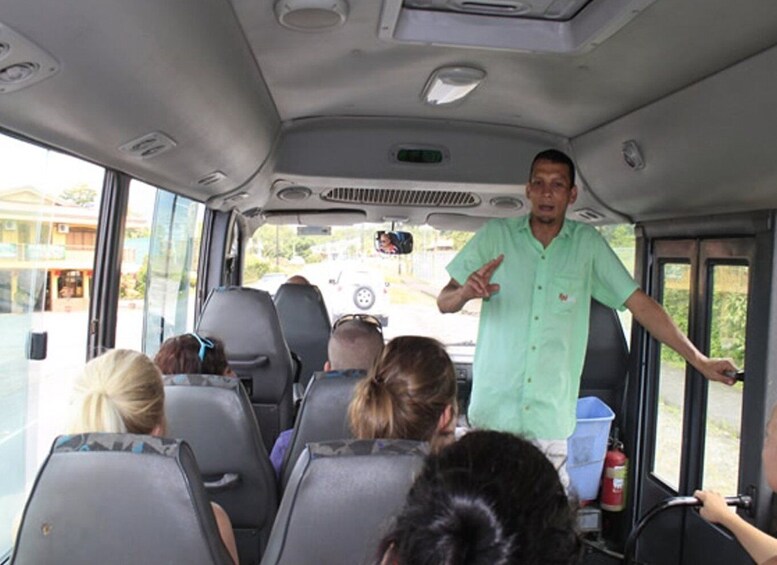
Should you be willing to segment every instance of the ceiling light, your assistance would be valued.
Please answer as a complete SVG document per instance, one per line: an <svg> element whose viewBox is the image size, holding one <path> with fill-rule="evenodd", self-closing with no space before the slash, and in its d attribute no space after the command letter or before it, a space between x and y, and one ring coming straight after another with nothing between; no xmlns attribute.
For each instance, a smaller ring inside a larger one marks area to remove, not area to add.
<svg viewBox="0 0 777 565"><path fill-rule="evenodd" d="M298 31L305 31L312 32L329 30L344 24L348 14L348 5L346 0L279 0L275 5L275 13L279 23L285 27Z"/></svg>
<svg viewBox="0 0 777 565"><path fill-rule="evenodd" d="M490 205L496 208L508 210L517 210L523 208L523 203L518 199L514 197L506 196L498 196L490 200Z"/></svg>
<svg viewBox="0 0 777 565"><path fill-rule="evenodd" d="M462 99L475 89L482 82L486 75L485 71L471 67L456 66L458 67L445 67L438 69L432 73L422 93L422 97L427 104L434 105L440 105L449 104Z"/></svg>
<svg viewBox="0 0 777 565"><path fill-rule="evenodd" d="M312 192L308 187L302 186L291 186L282 189L277 192L277 197L282 200L287 201L299 201L307 199L311 196Z"/></svg>

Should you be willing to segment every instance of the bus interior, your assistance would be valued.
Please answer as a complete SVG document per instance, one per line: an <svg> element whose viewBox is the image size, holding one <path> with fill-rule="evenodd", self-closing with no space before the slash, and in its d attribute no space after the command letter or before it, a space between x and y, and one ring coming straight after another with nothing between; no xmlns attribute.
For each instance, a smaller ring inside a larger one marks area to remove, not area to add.
<svg viewBox="0 0 777 565"><path fill-rule="evenodd" d="M701 488L752 498L740 515L766 533L776 534L774 503L760 459L764 430L777 394L777 359L770 345L776 324L777 159L770 148L777 140L777 3L760 0L265 0L70 0L0 0L0 355L6 367L0 379L0 563L11 563L14 528L39 467L63 428L70 382L87 360L110 348L132 348L153 356L165 338L198 328L208 297L222 287L258 288L280 300L287 277L301 275L321 289L330 323L345 313L371 313L383 322L385 339L407 334L429 335L443 341L456 366L462 412L471 384L480 305L475 300L456 315L441 315L434 299L449 279L444 266L487 220L529 214L525 185L533 156L545 148L560 148L576 163L578 196L566 216L598 228L645 291L662 304L703 353L732 358L747 377L731 387L709 382L625 315L595 306L581 393L598 396L615 411L614 428L629 460L625 509L597 514L597 503L583 509L593 518L582 563L621 563L628 534L651 508L670 497L686 496ZM727 530L704 521L693 508L662 512L640 535L635 562L656 564L751 563L747 554ZM411 233L412 253L379 254L377 231ZM305 376L321 368L321 352L301 355ZM282 321L288 340L308 326L295 317Z"/></svg>

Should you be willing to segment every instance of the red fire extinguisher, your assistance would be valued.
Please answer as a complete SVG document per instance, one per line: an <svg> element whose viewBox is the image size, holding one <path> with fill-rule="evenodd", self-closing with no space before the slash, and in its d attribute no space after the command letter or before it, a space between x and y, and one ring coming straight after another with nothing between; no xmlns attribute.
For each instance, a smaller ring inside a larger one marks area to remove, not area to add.
<svg viewBox="0 0 777 565"><path fill-rule="evenodd" d="M623 447L622 443L616 440L607 452L605 457L601 498L601 509L606 511L617 512L624 510L625 503L627 474L628 457L622 452Z"/></svg>

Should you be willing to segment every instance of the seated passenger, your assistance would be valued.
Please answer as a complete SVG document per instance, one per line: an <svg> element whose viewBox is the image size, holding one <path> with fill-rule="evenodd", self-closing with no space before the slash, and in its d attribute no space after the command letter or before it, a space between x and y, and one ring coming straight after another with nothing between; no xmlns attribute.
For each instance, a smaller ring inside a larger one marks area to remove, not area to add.
<svg viewBox="0 0 777 565"><path fill-rule="evenodd" d="M576 532L575 512L569 503L557 473L545 456L531 443L511 434L492 431L473 431L455 443L430 456L408 494L404 508L394 521L393 527L380 544L376 562L382 565L539 565L576 563L580 554L581 544Z"/></svg>
<svg viewBox="0 0 777 565"><path fill-rule="evenodd" d="M68 432L73 434L95 432L144 434L162 436L165 432L164 403L164 387L160 371L149 358L141 353L129 350L112 350L86 364L83 372L75 381L71 408L73 412ZM212 507L223 543L234 561L238 562L236 544L230 520L225 511L213 502Z"/></svg>
<svg viewBox="0 0 777 565"><path fill-rule="evenodd" d="M328 343L328 358L324 365L323 369L332 375L343 374L364 375L371 368L383 349L384 344L381 325L378 319L368 315L346 315L337 320L334 325ZM289 447L293 434L293 429L282 431L271 450L270 460L279 478L284 457Z"/></svg>
<svg viewBox="0 0 777 565"><path fill-rule="evenodd" d="M722 525L732 532L736 538L754 561L759 564L770 565L777 565L777 540L749 523L735 513L734 509L727 506L724 499L719 493L710 490L704 491L697 490L694 494L703 504L699 514L710 522ZM764 443L762 451L763 470L768 484L773 491L777 491L777 404L772 410L765 432Z"/></svg>
<svg viewBox="0 0 777 565"><path fill-rule="evenodd" d="M219 338L201 336L196 333L190 333L168 338L162 345L154 358L154 362L159 368L163 375L192 374L234 375L227 360L223 342Z"/></svg>
<svg viewBox="0 0 777 565"><path fill-rule="evenodd" d="M454 367L443 345L432 338L417 336L404 336L395 338L388 343L377 363L370 371L368 377L357 384L349 408L349 423L357 439L406 439L430 442L433 451L453 441L455 432L457 399L456 380Z"/></svg>
<svg viewBox="0 0 777 565"><path fill-rule="evenodd" d="M285 284L289 284L304 285L311 286L311 284L307 278L301 275L293 275L287 279Z"/></svg>

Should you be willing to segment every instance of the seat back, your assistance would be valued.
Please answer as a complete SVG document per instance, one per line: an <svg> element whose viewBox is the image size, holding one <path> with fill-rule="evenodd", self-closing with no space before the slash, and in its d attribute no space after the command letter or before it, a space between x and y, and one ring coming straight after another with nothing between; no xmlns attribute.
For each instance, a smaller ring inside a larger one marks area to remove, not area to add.
<svg viewBox="0 0 777 565"><path fill-rule="evenodd" d="M267 565L287 564L302 565L325 563L357 564L370 562L392 518L403 506L406 495L428 452L427 444L405 440L349 440L309 444L295 465L281 503L262 564Z"/></svg>
<svg viewBox="0 0 777 565"><path fill-rule="evenodd" d="M617 421L622 422L622 407L628 367L628 350L621 323L616 311L603 305L595 300L591 300L591 307L588 343L581 381L579 397L597 396L615 411Z"/></svg>
<svg viewBox="0 0 777 565"><path fill-rule="evenodd" d="M277 508L276 481L251 404L238 378L212 375L174 375L165 377L165 412L167 423L167 435L185 440L194 450L210 499L222 506L230 517L235 534L240 561L245 564L258 563L267 542Z"/></svg>
<svg viewBox="0 0 777 565"><path fill-rule="evenodd" d="M269 451L280 431L291 428L293 421L293 405L292 392L293 370L292 361L272 299L268 293L262 290L232 286L217 288L211 292L203 308L197 327L197 332L202 335L212 335L223 340L229 364L241 380L251 400L264 441L265 448Z"/></svg>
<svg viewBox="0 0 777 565"><path fill-rule="evenodd" d="M39 472L25 508L11 562L15 564L58 565L93 563L131 564L154 563L227 564L232 560L220 539L216 522L191 449L184 441L133 434L95 434L59 436Z"/></svg>
<svg viewBox="0 0 777 565"><path fill-rule="evenodd" d="M282 465L281 476L281 491L285 488L297 460L308 443L344 439L349 439L353 437L347 418L347 411L356 383L366 375L366 371L352 370L346 371L315 372L308 387L297 416L292 437Z"/></svg>
<svg viewBox="0 0 777 565"><path fill-rule="evenodd" d="M274 299L280 322L289 348L299 356L302 363L299 380L304 390L315 371L322 370L328 357L327 347L331 329L330 319L322 296L318 287L312 285L284 284L279 287Z"/></svg>

